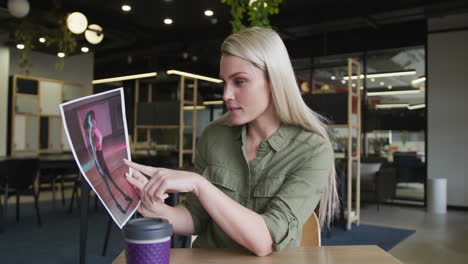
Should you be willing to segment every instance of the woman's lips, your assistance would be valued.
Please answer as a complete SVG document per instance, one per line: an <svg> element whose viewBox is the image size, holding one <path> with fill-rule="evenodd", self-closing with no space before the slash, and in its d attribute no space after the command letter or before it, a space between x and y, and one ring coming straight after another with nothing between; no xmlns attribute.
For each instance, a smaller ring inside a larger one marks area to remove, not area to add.
<svg viewBox="0 0 468 264"><path fill-rule="evenodd" d="M229 107L229 111L232 113L236 113L240 111L242 109L239 107Z"/></svg>

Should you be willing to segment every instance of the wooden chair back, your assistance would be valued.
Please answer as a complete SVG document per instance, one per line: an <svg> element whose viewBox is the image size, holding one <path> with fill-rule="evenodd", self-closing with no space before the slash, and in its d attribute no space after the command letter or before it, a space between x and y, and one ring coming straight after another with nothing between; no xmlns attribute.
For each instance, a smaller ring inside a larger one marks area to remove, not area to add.
<svg viewBox="0 0 468 264"><path fill-rule="evenodd" d="M301 247L317 247L321 246L321 230L320 226L319 221L315 212L312 213L312 214L303 226L302 234Z"/></svg>

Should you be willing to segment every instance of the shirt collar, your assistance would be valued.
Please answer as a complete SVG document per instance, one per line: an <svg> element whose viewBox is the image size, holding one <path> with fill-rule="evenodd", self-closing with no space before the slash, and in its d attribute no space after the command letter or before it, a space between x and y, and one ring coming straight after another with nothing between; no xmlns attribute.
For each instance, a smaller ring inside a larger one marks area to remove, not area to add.
<svg viewBox="0 0 468 264"><path fill-rule="evenodd" d="M283 148L294 133L296 127L282 124L280 127L271 137L266 140L272 149L276 151L277 152ZM235 139L239 139L242 141L243 145L245 145L247 133L247 125L245 124L240 126L239 126L237 130L235 135Z"/></svg>
<svg viewBox="0 0 468 264"><path fill-rule="evenodd" d="M277 152L283 148L291 137L293 133L294 129L294 127L282 124L280 127L267 141L271 147L271 148Z"/></svg>

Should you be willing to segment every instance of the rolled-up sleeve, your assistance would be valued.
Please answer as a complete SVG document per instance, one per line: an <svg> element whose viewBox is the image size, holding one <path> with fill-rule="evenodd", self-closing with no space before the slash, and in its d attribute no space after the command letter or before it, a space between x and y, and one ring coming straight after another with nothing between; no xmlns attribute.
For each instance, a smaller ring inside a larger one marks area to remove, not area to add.
<svg viewBox="0 0 468 264"><path fill-rule="evenodd" d="M206 229L207 223L210 217L204 208L195 194L191 193L187 193L186 198L181 204L188 210L191 215L193 221L194 227L194 235L197 235L201 232ZM207 165L205 160L206 150L205 152L206 146L204 145L203 134L198 143L194 165L194 172L204 176L203 173Z"/></svg>
<svg viewBox="0 0 468 264"><path fill-rule="evenodd" d="M266 206L261 214L271 234L274 243L273 248L276 252L290 245L297 245L302 236L302 226L312 213L320 200L321 196L328 186L328 178L332 168L333 160L333 149L329 143L325 142L315 147L308 153L303 153L300 155L308 155L301 166L296 170L286 175L279 189Z"/></svg>

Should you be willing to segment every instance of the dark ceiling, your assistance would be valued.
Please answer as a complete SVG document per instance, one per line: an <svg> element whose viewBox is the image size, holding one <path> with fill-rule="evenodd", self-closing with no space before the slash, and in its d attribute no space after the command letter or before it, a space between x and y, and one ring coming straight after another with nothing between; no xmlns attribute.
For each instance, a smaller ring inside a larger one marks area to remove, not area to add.
<svg viewBox="0 0 468 264"><path fill-rule="evenodd" d="M79 11L86 15L90 23L101 25L105 36L103 42L91 48L95 55L95 79L125 74L164 70L173 68L216 77L218 70L219 47L223 39L231 32L229 8L218 0L142 0L126 1L86 0L74 1L30 0L31 11L27 18L44 16L44 12L58 6L53 2L58 2L61 13ZM468 1L452 0L401 0L373 1L341 0L284 0L280 7L280 14L271 17L272 26L278 30L285 41L292 58L312 57L361 51L420 45L426 44L426 18L456 13L468 10ZM10 16L6 8L7 0L0 0L0 31L11 32L20 20ZM120 9L123 2L131 3L132 10L126 14ZM206 8L214 11L214 17L206 17L203 13ZM166 25L162 22L167 16L174 20L173 25ZM86 44L82 36L78 36L79 44Z"/></svg>

